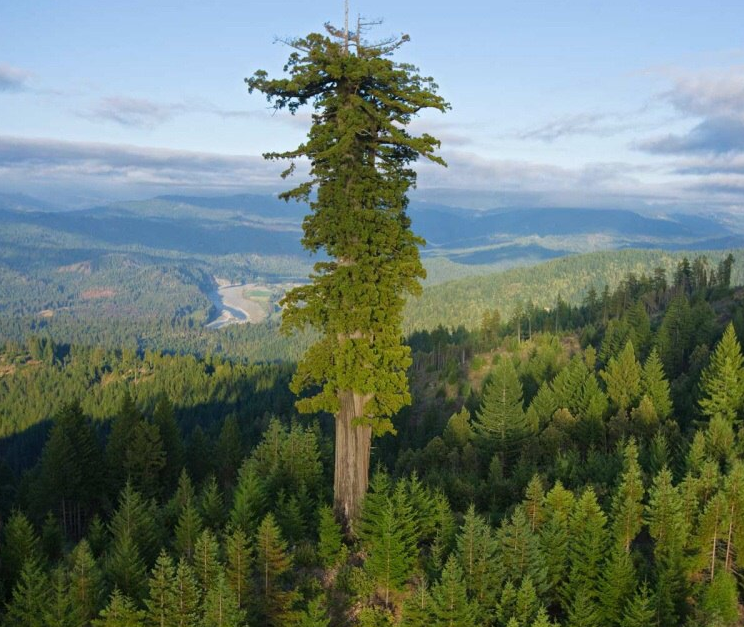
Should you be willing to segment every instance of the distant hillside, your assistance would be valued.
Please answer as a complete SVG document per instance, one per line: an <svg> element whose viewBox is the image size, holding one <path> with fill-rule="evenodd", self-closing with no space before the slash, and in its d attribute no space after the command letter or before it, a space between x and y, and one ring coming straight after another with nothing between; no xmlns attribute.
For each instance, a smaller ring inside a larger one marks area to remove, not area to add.
<svg viewBox="0 0 744 627"><path fill-rule="evenodd" d="M471 329L480 325L483 314L487 309L499 309L503 316L509 316L518 304L532 302L539 307L552 307L559 297L570 303L579 303L592 285L600 293L606 283L612 289L630 272L650 275L656 267L664 268L670 281L677 265L684 256L692 257L705 255L713 269L730 251L736 259L731 283L737 285L744 283L744 248L720 251L673 252L653 250L632 250L601 252L567 257L531 267L516 268L482 276L473 276L428 287L420 297L410 299L405 312L405 332L409 333L415 330L433 329L438 325L454 328L461 325Z"/></svg>

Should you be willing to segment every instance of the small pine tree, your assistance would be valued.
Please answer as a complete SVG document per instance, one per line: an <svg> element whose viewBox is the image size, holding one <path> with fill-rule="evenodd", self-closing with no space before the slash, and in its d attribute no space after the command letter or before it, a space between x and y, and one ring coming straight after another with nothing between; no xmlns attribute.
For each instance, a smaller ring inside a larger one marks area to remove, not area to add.
<svg viewBox="0 0 744 627"><path fill-rule="evenodd" d="M146 587L146 566L135 542L128 533L115 538L106 561L106 572L107 578L113 587L117 588L127 597L138 599L143 597Z"/></svg>
<svg viewBox="0 0 744 627"><path fill-rule="evenodd" d="M322 565L326 568L331 568L336 565L340 555L343 544L342 529L336 520L331 507L327 505L321 505L318 511L318 534L319 538L318 543L318 556Z"/></svg>
<svg viewBox="0 0 744 627"><path fill-rule="evenodd" d="M654 603L655 620L665 627L673 627L679 623L678 618L684 613L685 599L687 595L685 570L683 565L689 527L687 522L684 501L679 489L673 485L671 472L665 467L655 478L649 493L649 501L646 511L649 533L654 540L654 557L657 579L655 588Z"/></svg>
<svg viewBox="0 0 744 627"><path fill-rule="evenodd" d="M234 593L238 607L242 608L246 606L251 588L250 577L253 560L253 555L246 536L241 528L237 527L228 531L225 541L225 552L227 564L226 569L227 580Z"/></svg>
<svg viewBox="0 0 744 627"><path fill-rule="evenodd" d="M175 609L173 614L174 624L180 627L196 627L198 618L199 600L199 589L192 568L188 562L182 557L177 566L173 585L174 605Z"/></svg>
<svg viewBox="0 0 744 627"><path fill-rule="evenodd" d="M0 570L5 589L9 593L13 588L26 562L37 562L41 559L40 542L36 533L27 517L19 511L14 511L10 516L4 526L2 543L0 547L0 554L3 558L0 562Z"/></svg>
<svg viewBox="0 0 744 627"><path fill-rule="evenodd" d="M607 386L607 394L618 410L625 411L638 399L641 389L641 368L636 359L632 342L628 341L624 348L617 358L613 357L609 361L606 369L600 373Z"/></svg>
<svg viewBox="0 0 744 627"><path fill-rule="evenodd" d="M254 534L265 511L265 493L263 483L254 468L246 460L241 467L239 473L233 499L233 506L228 520L232 526L240 526L249 538Z"/></svg>
<svg viewBox="0 0 744 627"><path fill-rule="evenodd" d="M292 558L287 552L287 546L281 535L279 528L273 515L269 513L261 522L256 535L256 541L257 553L255 562L258 582L257 609L265 624L271 626L281 626L290 621L295 615L292 608L297 596L294 592L285 590L283 586L283 580L292 567Z"/></svg>
<svg viewBox="0 0 744 627"><path fill-rule="evenodd" d="M81 623L81 619L79 618L72 605L69 592L67 575L63 568L58 567L53 570L50 577L51 583L51 598L47 597L47 601L44 605L43 620L45 627L78 627ZM88 624L88 619L85 619L85 623Z"/></svg>
<svg viewBox="0 0 744 627"><path fill-rule="evenodd" d="M496 604L492 596L497 592L495 583L498 579L497 566L497 557L498 547L490 526L483 518L475 513L475 507L471 505L465 515L461 529L456 539L457 551L457 557L463 574L466 587L470 595L482 606L492 606Z"/></svg>
<svg viewBox="0 0 744 627"><path fill-rule="evenodd" d="M598 615L598 596L601 577L601 568L607 544L606 518L597 501L595 491L590 487L585 490L575 506L569 522L569 574L563 590L565 606L569 611L569 617L573 612L578 616Z"/></svg>
<svg viewBox="0 0 744 627"><path fill-rule="evenodd" d="M186 557L188 561L193 559L196 542L202 531L202 523L201 518L196 508L190 500L182 510L175 529L174 546L179 555Z"/></svg>
<svg viewBox="0 0 744 627"><path fill-rule="evenodd" d="M99 619L93 621L93 627L144 627L145 613L137 609L131 599L122 594L118 589L115 589L111 596L107 607L101 611Z"/></svg>
<svg viewBox="0 0 744 627"><path fill-rule="evenodd" d="M402 612L401 627L429 627L432 622L432 601L426 579L421 577L411 595L407 598L403 605Z"/></svg>
<svg viewBox="0 0 744 627"><path fill-rule="evenodd" d="M552 604L558 604L560 599L560 591L563 583L568 576L569 560L568 556L570 532L569 528L570 516L575 504L575 499L573 493L565 489L559 480L547 494L545 498L545 505L546 519L540 531L540 542L546 570L548 598Z"/></svg>
<svg viewBox="0 0 744 627"><path fill-rule="evenodd" d="M739 415L744 405L744 358L733 326L731 322L726 329L722 338L716 347L711 357L709 364L702 374L700 389L700 408L703 415L709 419L717 415L721 415L729 422L733 424L739 422Z"/></svg>
<svg viewBox="0 0 744 627"><path fill-rule="evenodd" d="M13 590L11 600L7 607L4 624L8 627L46 627L44 619L45 610L47 609L45 601L49 588L49 582L47 577L38 561L32 558L27 560L23 565Z"/></svg>
<svg viewBox="0 0 744 627"><path fill-rule="evenodd" d="M215 531L223 525L225 520L225 506L223 497L216 480L214 476L210 476L205 483L202 489L199 500L199 510L203 520L206 525Z"/></svg>
<svg viewBox="0 0 744 627"><path fill-rule="evenodd" d="M97 563L94 558L87 540L83 539L75 548L70 556L71 567L70 571L69 594L71 603L79 619L84 622L90 621L94 617L99 605L102 593L102 574Z"/></svg>
<svg viewBox="0 0 744 627"><path fill-rule="evenodd" d="M227 582L224 573L220 570L212 587L208 590L204 599L202 624L206 627L242 627L245 623L245 613L239 607L233 591Z"/></svg>
<svg viewBox="0 0 744 627"><path fill-rule="evenodd" d="M651 595L646 585L644 583L640 589L636 592L626 607L623 614L621 622L619 623L620 627L650 627L655 624L655 613L653 608Z"/></svg>
<svg viewBox="0 0 744 627"><path fill-rule="evenodd" d="M147 622L154 626L162 626L175 624L176 606L176 596L173 586L175 575L175 569L172 559L162 550L151 573L148 584L149 592L145 604L147 609L146 616Z"/></svg>
<svg viewBox="0 0 744 627"><path fill-rule="evenodd" d="M153 423L157 427L161 437L162 446L166 456L166 462L162 472L164 487L170 492L176 485L185 462L185 453L182 435L175 417L175 412L172 404L166 395L162 395L156 404L153 414Z"/></svg>
<svg viewBox="0 0 744 627"><path fill-rule="evenodd" d="M476 414L475 429L480 436L487 450L498 455L502 465L502 469L506 469L530 431L523 407L523 390L514 366L510 359L505 358L500 360L491 373L491 381L484 391L482 406Z"/></svg>
<svg viewBox="0 0 744 627"><path fill-rule="evenodd" d="M402 482L399 483L393 495L384 499L380 508L373 499L364 500L359 528L359 535L367 555L365 562L365 570L382 589L385 605L389 605L390 592L399 589L411 574L416 555L416 537L412 511L407 501Z"/></svg>
<svg viewBox="0 0 744 627"><path fill-rule="evenodd" d="M653 348L645 362L643 367L641 381L641 393L649 398L653 405L659 419L664 420L671 415L673 409L670 394L670 387L665 375L661 359L656 348Z"/></svg>
<svg viewBox="0 0 744 627"><path fill-rule="evenodd" d="M431 605L433 622L438 625L448 625L462 627L476 627L476 613L472 604L468 599L466 588L463 578L463 574L458 562L451 556L446 564L439 582L433 587L431 595L432 599Z"/></svg>
<svg viewBox="0 0 744 627"><path fill-rule="evenodd" d="M305 610L300 614L298 622L296 623L297 627L329 627L330 620L324 607L324 600L322 595L309 601Z"/></svg>
<svg viewBox="0 0 744 627"><path fill-rule="evenodd" d="M203 595L215 584L217 576L221 569L221 566L218 558L219 550L219 546L215 536L211 530L205 529L198 538L195 545L194 558L194 569L198 583Z"/></svg>
<svg viewBox="0 0 744 627"><path fill-rule="evenodd" d="M643 510L643 502L645 494L641 470L638 460L638 451L635 442L631 440L626 445L623 453L624 459L624 467L620 482L612 503L612 533L617 547L626 553L630 552L631 544L641 530Z"/></svg>

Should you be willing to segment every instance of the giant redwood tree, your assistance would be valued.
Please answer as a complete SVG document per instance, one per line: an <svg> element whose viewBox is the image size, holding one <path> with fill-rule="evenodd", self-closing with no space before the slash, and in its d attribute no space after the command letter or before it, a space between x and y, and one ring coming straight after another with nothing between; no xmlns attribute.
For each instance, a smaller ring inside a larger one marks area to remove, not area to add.
<svg viewBox="0 0 744 627"><path fill-rule="evenodd" d="M336 514L351 526L367 489L371 438L394 430L391 417L410 401L406 371L411 361L408 347L402 344L401 322L405 294L420 292L419 280L425 276L417 248L424 241L413 233L407 212L407 192L417 180L412 165L420 156L444 165L444 161L434 153L440 142L426 133L416 137L405 130L412 118L427 107L444 111L450 106L436 93L437 85L411 65L395 62L391 56L409 39L407 35L372 44L362 40L360 24L355 33L327 25L325 31L287 42L293 50L285 67L285 78L271 79L261 70L246 80L250 92L261 91L274 106L294 113L309 102L315 108L307 140L293 151L266 154L266 158L291 160L285 178L294 170L295 159L306 157L310 164L310 179L281 195L286 200L308 201L311 211L303 221L303 246L313 253L325 252L328 258L315 264L310 283L290 290L284 298L283 329L290 330L311 326L321 332L321 339L310 347L298 366L291 385L294 393L309 392L296 405L301 412L329 411L336 416L336 433L334 489Z"/></svg>

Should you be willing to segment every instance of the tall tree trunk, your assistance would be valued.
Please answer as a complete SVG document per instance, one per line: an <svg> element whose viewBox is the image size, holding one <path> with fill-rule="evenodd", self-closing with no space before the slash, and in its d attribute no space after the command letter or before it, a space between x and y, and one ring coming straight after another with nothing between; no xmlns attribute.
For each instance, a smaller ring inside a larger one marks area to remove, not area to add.
<svg viewBox="0 0 744 627"><path fill-rule="evenodd" d="M340 410L336 416L334 487L334 505L337 516L346 525L349 532L353 533L353 526L360 513L362 501L368 489L371 440L371 427L352 424L355 418L363 417L364 406L371 396L357 393L350 390L339 392Z"/></svg>

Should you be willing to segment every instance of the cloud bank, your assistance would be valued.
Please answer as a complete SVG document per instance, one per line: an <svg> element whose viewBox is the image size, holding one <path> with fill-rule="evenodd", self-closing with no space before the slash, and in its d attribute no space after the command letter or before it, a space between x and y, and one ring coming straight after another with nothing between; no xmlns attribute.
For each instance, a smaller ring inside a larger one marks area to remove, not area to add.
<svg viewBox="0 0 744 627"><path fill-rule="evenodd" d="M4 64L0 64L0 92L15 92L24 91L27 87L27 82L31 75L30 72Z"/></svg>

